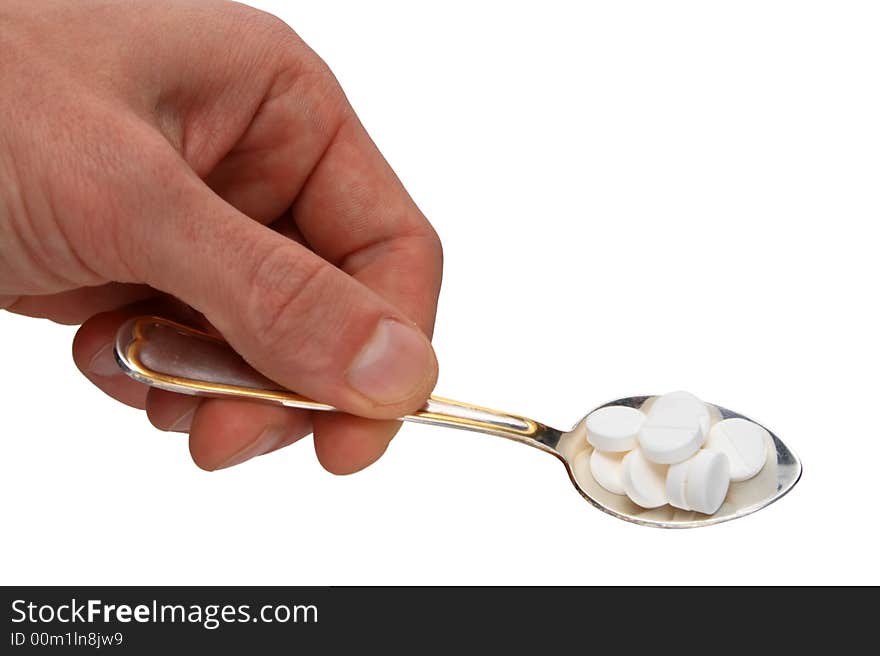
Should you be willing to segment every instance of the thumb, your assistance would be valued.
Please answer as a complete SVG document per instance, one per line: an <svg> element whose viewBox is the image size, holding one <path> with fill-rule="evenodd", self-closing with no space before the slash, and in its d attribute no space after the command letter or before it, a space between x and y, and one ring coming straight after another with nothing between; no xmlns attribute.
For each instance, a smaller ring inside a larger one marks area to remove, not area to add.
<svg viewBox="0 0 880 656"><path fill-rule="evenodd" d="M382 297L298 243L254 221L224 202L198 179L188 176L185 190L175 193L173 206L148 224L142 223L142 243L149 246L132 255L148 284L172 294L200 311L253 367L287 388L350 413L373 418L395 418L421 407L437 380L437 362L429 341L416 325Z"/></svg>

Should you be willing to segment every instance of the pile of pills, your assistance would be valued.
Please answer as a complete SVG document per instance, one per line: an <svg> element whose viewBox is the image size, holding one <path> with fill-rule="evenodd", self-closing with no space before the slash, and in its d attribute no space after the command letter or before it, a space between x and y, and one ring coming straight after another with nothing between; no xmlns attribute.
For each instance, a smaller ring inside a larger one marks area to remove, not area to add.
<svg viewBox="0 0 880 656"><path fill-rule="evenodd" d="M656 508L667 504L683 510L712 514L720 508L726 496L731 482L744 481L757 475L765 465L771 440L768 432L758 424L741 418L720 419L716 411L688 392L674 392L650 400L645 404L646 411L625 406L606 406L591 413L585 420L586 440L594 448L589 456L589 470L596 482L609 492L627 496L634 503L644 508Z"/></svg>

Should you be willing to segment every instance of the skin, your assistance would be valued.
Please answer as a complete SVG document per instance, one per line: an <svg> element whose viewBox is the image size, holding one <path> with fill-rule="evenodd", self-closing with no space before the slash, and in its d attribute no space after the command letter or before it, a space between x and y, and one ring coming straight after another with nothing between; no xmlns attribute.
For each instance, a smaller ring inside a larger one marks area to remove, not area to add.
<svg viewBox="0 0 880 656"><path fill-rule="evenodd" d="M230 2L130 2L86 0L5 0L0 6L0 110L5 122L0 135L0 309L80 326L73 344L73 360L88 379L114 399L144 410L156 428L189 433L190 452L197 465L211 471L289 444L312 432L319 461L332 473L351 473L378 459L400 426L393 419L421 407L437 380L437 363L429 344L441 280L442 254L438 237L373 144L325 63L279 18ZM156 313L217 331L250 363L278 383L350 413L312 413L241 401L197 399L149 389L106 367L106 356L117 327L130 315ZM407 358L369 375L369 395L355 381L361 351L381 325L413 331Z"/></svg>

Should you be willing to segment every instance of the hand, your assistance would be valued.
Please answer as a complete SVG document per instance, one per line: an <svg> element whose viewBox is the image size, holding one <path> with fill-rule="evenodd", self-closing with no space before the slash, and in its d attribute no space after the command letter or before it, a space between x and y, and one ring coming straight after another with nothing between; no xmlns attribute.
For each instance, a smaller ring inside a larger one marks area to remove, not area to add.
<svg viewBox="0 0 880 656"><path fill-rule="evenodd" d="M319 461L332 473L354 472L379 458L400 425L392 420L421 406L436 383L437 365L430 343L443 260L437 236L369 138L327 66L280 20L245 6L222 2L112 2L93 0L6 0L0 7L0 110L5 122L0 135L0 308L81 326L74 341L74 360L90 381L115 399L144 410L159 429L189 432L192 457L204 469L222 468L286 445L313 431ZM116 329L129 315L151 311L212 326L257 369L282 385L352 414L314 413L233 400L202 400L145 388L124 376L115 365L110 344Z"/></svg>

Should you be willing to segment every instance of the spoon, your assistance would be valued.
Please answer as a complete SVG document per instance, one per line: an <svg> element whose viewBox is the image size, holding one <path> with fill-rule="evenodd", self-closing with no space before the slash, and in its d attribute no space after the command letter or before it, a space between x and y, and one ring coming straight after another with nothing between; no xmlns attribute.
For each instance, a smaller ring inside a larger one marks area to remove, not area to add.
<svg viewBox="0 0 880 656"><path fill-rule="evenodd" d="M700 527L740 518L768 506L791 490L801 476L802 466L795 454L768 429L773 444L768 443L768 460L761 472L750 480L731 484L727 497L717 512L711 515L679 510L669 506L646 510L634 504L625 496L614 494L601 487L590 474L589 467L577 466L578 456L591 448L586 441L585 419L581 420L571 431L562 431L525 417L438 397L432 396L423 408L400 419L408 421L486 433L526 444L555 456L564 464L572 482L581 495L595 507L618 518L641 525L666 528ZM335 411L335 407L308 399L281 387L260 374L242 359L230 346L216 336L160 317L143 316L129 320L119 328L115 346L115 356L123 371L138 382L173 392L199 396L245 398L316 411ZM634 396L613 401L600 406L621 405L639 408L652 400L652 396ZM746 417L720 406L708 404L717 419Z"/></svg>

